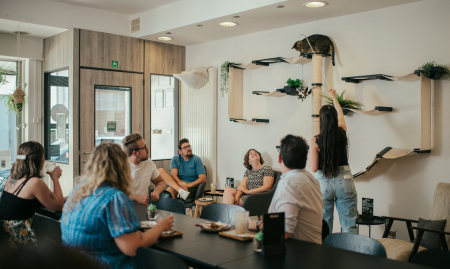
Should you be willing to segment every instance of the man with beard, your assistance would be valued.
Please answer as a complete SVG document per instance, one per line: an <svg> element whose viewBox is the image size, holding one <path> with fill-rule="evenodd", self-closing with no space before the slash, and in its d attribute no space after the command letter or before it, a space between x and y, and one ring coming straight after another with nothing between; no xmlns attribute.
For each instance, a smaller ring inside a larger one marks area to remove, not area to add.
<svg viewBox="0 0 450 269"><path fill-rule="evenodd" d="M180 187L172 178L172 177L165 172L163 168L158 169L152 160L150 159L148 154L149 150L140 134L135 133L125 137L122 142L123 144L123 149L127 155L131 170L131 176L133 179L130 190L132 191L131 200L146 205L149 203L149 199L153 202L159 201L159 196L165 189L167 183L172 189L176 189L185 200L189 194L186 187ZM148 187L153 183L155 187L149 198Z"/></svg>
<svg viewBox="0 0 450 269"><path fill-rule="evenodd" d="M203 164L201 160L198 156L192 154L192 150L188 139L184 138L178 142L178 149L179 155L173 157L171 161L170 168L171 175L177 184L184 189L186 187L189 193L188 198L194 198L199 184L206 182L206 172ZM174 196L178 194L175 188L169 187L167 190Z"/></svg>

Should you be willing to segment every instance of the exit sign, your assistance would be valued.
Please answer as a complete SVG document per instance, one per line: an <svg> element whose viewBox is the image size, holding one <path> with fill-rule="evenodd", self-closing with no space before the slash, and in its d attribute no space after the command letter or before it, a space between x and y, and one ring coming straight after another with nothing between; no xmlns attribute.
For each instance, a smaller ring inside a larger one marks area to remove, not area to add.
<svg viewBox="0 0 450 269"><path fill-rule="evenodd" d="M112 61L112 68L118 69L118 61Z"/></svg>

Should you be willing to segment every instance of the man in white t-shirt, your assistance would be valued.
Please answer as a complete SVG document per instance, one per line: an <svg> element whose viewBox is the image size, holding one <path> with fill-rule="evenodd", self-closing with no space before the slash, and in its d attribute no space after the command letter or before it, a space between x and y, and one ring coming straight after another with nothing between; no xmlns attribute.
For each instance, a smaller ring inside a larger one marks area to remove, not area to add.
<svg viewBox="0 0 450 269"><path fill-rule="evenodd" d="M154 202L159 201L159 196L166 188L166 184L179 191L180 195L183 197L188 195L187 189L183 189L174 181L172 177L165 172L163 168L158 169L152 160L150 159L148 154L149 150L140 134L135 133L125 137L122 142L124 151L127 155L131 170L131 176L133 181L130 187L131 193L131 200L145 205L149 205L149 201ZM151 197L149 197L149 192L148 190L151 184L155 185L154 189L151 193Z"/></svg>
<svg viewBox="0 0 450 269"><path fill-rule="evenodd" d="M305 140L299 136L288 135L281 140L279 160L282 175L279 181L268 211L270 213L285 212L285 239L290 238L322 244L322 213L323 209L322 194L318 180L309 172L304 169L306 165L308 147ZM249 225L249 229L258 230L262 229L263 223L260 221L252 221Z"/></svg>

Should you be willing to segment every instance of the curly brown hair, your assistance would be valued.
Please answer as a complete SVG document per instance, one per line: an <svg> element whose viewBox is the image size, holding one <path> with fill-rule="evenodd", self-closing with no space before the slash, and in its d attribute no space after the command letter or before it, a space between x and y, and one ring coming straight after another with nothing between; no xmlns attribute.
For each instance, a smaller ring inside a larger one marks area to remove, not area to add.
<svg viewBox="0 0 450 269"><path fill-rule="evenodd" d="M249 149L245 155L244 157L244 161L243 165L248 169L251 170L252 168L251 164L249 162L249 155L252 150L254 150L260 157L260 164L263 165L264 163L263 157L262 156L260 152L254 149Z"/></svg>
<svg viewBox="0 0 450 269"><path fill-rule="evenodd" d="M122 142L123 146L123 150L124 150L128 157L132 155L132 152L138 149L137 142L138 140L142 139L142 136L136 132L125 137L124 138Z"/></svg>

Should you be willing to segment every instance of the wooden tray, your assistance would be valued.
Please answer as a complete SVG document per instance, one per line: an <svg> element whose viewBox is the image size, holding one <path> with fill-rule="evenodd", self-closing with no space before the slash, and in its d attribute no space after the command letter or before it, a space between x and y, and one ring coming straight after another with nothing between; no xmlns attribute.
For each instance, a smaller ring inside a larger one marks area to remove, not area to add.
<svg viewBox="0 0 450 269"><path fill-rule="evenodd" d="M235 240L242 241L247 241L252 240L255 236L256 235L255 233L247 232L248 236L246 237L240 237L236 235L236 230L231 230L227 231L219 232L219 235L230 238Z"/></svg>
<svg viewBox="0 0 450 269"><path fill-rule="evenodd" d="M161 234L160 238L164 238L163 239L175 237L182 236L183 234L184 233L175 230L175 232L170 234Z"/></svg>

